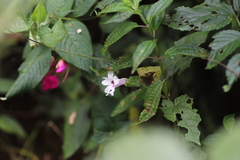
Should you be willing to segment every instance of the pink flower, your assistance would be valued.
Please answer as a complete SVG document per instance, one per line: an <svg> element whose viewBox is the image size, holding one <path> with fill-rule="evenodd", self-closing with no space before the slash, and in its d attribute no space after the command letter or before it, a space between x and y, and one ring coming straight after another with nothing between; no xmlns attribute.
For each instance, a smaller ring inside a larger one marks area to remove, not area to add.
<svg viewBox="0 0 240 160"><path fill-rule="evenodd" d="M67 67L67 63L62 59L60 59L56 65L56 73L63 72Z"/></svg>
<svg viewBox="0 0 240 160"><path fill-rule="evenodd" d="M57 87L58 87L59 83L59 82L58 78L54 75L46 75L42 80L42 90L45 91L49 89L53 89Z"/></svg>

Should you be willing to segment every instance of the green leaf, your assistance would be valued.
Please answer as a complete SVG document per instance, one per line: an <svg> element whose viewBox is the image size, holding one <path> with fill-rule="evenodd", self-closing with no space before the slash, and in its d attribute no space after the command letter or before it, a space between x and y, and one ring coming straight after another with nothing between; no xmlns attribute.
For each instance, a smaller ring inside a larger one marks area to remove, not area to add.
<svg viewBox="0 0 240 160"><path fill-rule="evenodd" d="M239 63L240 57L240 53L237 54L232 57L231 58L228 63L227 66L230 69L234 72L239 75L240 73L240 67ZM228 92L231 88L233 84L237 79L238 81L238 77L234 74L228 70L226 70L226 75L228 82L228 84L224 86L223 87L225 92Z"/></svg>
<svg viewBox="0 0 240 160"><path fill-rule="evenodd" d="M38 25L43 22L44 22L47 16L47 12L45 7L40 1L34 10L32 14L32 21L35 21Z"/></svg>
<svg viewBox="0 0 240 160"><path fill-rule="evenodd" d="M98 15L100 15L104 13L120 12L130 11L133 10L130 6L123 2L115 2L113 3L112 3L99 12Z"/></svg>
<svg viewBox="0 0 240 160"><path fill-rule="evenodd" d="M226 130L230 132L233 130L235 123L235 117L234 119L235 115L236 114L229 114L231 115L226 115L223 120L223 125Z"/></svg>
<svg viewBox="0 0 240 160"><path fill-rule="evenodd" d="M205 31L201 32L195 32L189 35L185 36L179 40L173 43L177 46L180 45L185 45L185 44L189 45L198 46L202 44L203 43L205 43L209 32L208 31Z"/></svg>
<svg viewBox="0 0 240 160"><path fill-rule="evenodd" d="M48 0L46 4L46 8L48 13L53 13L59 17L64 17L73 10L71 10L71 9L73 5L74 1L74 0Z"/></svg>
<svg viewBox="0 0 240 160"><path fill-rule="evenodd" d="M177 45L179 46L175 46L170 48L165 52L165 56L168 57L172 57L180 55L191 56L196 57L203 58L208 56L207 51L200 47L195 46L191 45Z"/></svg>
<svg viewBox="0 0 240 160"><path fill-rule="evenodd" d="M133 2L135 10L137 10L139 6L139 3L143 0L133 0Z"/></svg>
<svg viewBox="0 0 240 160"><path fill-rule="evenodd" d="M51 53L50 48L47 48L43 46L37 46L39 47L33 49L29 55L19 68L20 73L18 77L13 84L8 92L7 91L6 98L7 98L11 97L19 93L35 88L35 87L42 79L46 74L48 71L50 67L51 57Z"/></svg>
<svg viewBox="0 0 240 160"><path fill-rule="evenodd" d="M84 24L78 21L67 21L64 25L65 29L67 33L65 37L61 42L57 44L56 49L57 52L63 59L79 68L80 68L86 71L90 71L90 68L89 68L92 64L92 59L88 58L88 56L92 56L93 54L92 50L90 34L89 34L88 30ZM78 34L77 32L78 28L82 30L82 32Z"/></svg>
<svg viewBox="0 0 240 160"><path fill-rule="evenodd" d="M40 39L46 46L51 47L55 47L57 44L58 43L66 36L66 31L64 26L61 20L58 20L54 25L52 29L51 29L48 27L44 25L40 26L38 32L38 36L39 34Z"/></svg>
<svg viewBox="0 0 240 160"><path fill-rule="evenodd" d="M10 79L6 79L0 78L0 93L4 93L4 94L8 92L8 91L11 87L13 85L14 81Z"/></svg>
<svg viewBox="0 0 240 160"><path fill-rule="evenodd" d="M102 50L102 54L105 55L105 53L108 47L117 41L122 37L132 30L133 29L139 26L138 25L138 24L134 22L126 22L120 25L115 28L114 29L108 36L104 44L104 48Z"/></svg>
<svg viewBox="0 0 240 160"><path fill-rule="evenodd" d="M118 12L113 16L111 18L104 22L101 23L105 24L114 23L122 22L129 18L130 17L131 17L134 12L133 10L128 10L130 11Z"/></svg>
<svg viewBox="0 0 240 160"><path fill-rule="evenodd" d="M19 123L19 122L12 118L6 115L0 115L0 128L1 130L6 132L9 133L14 134L22 138L25 138L26 137L26 133L22 127Z"/></svg>
<svg viewBox="0 0 240 160"><path fill-rule="evenodd" d="M17 15L7 27L6 25L6 29L5 32L8 33L14 32L14 33L26 31L30 30L31 26L33 23L33 21L26 19L28 18L23 15Z"/></svg>
<svg viewBox="0 0 240 160"><path fill-rule="evenodd" d="M130 87L140 87L140 85L139 81L140 77L138 76L130 76L130 77L126 79L126 83L125 86Z"/></svg>
<svg viewBox="0 0 240 160"><path fill-rule="evenodd" d="M133 59L132 61L133 67L131 72L134 73L136 69L140 64L144 60L151 54L154 49L154 48L156 45L156 40L148 40L150 41L145 41L139 44L136 49L134 53L133 54Z"/></svg>
<svg viewBox="0 0 240 160"><path fill-rule="evenodd" d="M192 8L184 7L179 7L175 10L178 12L171 17L170 16L166 17L165 21L164 23L168 25L170 27L184 31L187 30L194 30L209 31L221 28L225 26L231 22L233 17L233 11L231 7L225 3L219 3L215 2L217 3L211 3L200 5L198 5ZM207 3L206 0L205 3Z"/></svg>
<svg viewBox="0 0 240 160"><path fill-rule="evenodd" d="M210 45L210 46L212 49L210 56L210 58L219 62L220 62L223 60L235 50L239 47L240 43L240 32L232 30L225 30L220 32L219 32L213 36L214 40ZM209 61L208 66L207 64L207 69L210 69L217 65L215 62Z"/></svg>
<svg viewBox="0 0 240 160"><path fill-rule="evenodd" d="M63 149L64 159L66 159L73 155L76 151L78 148L82 146L87 136L91 125L90 120L88 117L88 111L89 105L87 102L83 102L73 101L70 106L68 111L67 111L65 120L64 129L64 143L62 149Z"/></svg>
<svg viewBox="0 0 240 160"><path fill-rule="evenodd" d="M79 17L85 15L94 4L96 1L97 0L75 0L75 2L73 7L74 13L73 11L72 17Z"/></svg>
<svg viewBox="0 0 240 160"><path fill-rule="evenodd" d="M144 105L145 109L141 112L139 119L139 121L133 124L139 124L148 120L156 114L158 107L160 101L161 95L162 86L163 82L159 80L158 80L154 82L153 82L147 89L146 93L144 97Z"/></svg>
<svg viewBox="0 0 240 160"><path fill-rule="evenodd" d="M235 10L235 11L239 12L240 8L240 0L233 0L233 6Z"/></svg>
<svg viewBox="0 0 240 160"><path fill-rule="evenodd" d="M112 113L111 116L115 116L121 113L126 110L130 107L132 106L143 99L146 91L146 88L142 89L139 89L126 96L125 98L121 100Z"/></svg>
<svg viewBox="0 0 240 160"><path fill-rule="evenodd" d="M174 1L172 0L158 0L157 2L153 4L148 12L147 16L146 18L149 23L151 23L152 19L156 16L158 16L163 13L168 6Z"/></svg>
<svg viewBox="0 0 240 160"><path fill-rule="evenodd" d="M120 1L118 0L102 0L99 2L98 3L96 6L96 8L103 9L110 5L111 4L117 1Z"/></svg>
<svg viewBox="0 0 240 160"><path fill-rule="evenodd" d="M197 127L201 119L196 109L192 109L193 99L187 96L187 95L183 95L179 97L177 97L174 101L174 103L169 100L163 100L161 110L163 111L164 115L164 117L173 122L175 122L177 119L177 114L180 114L181 116L181 120L178 120L178 126L185 128L188 130L188 133L185 135L187 140L190 141L194 142L199 145L200 145L199 136L200 138L200 132Z"/></svg>

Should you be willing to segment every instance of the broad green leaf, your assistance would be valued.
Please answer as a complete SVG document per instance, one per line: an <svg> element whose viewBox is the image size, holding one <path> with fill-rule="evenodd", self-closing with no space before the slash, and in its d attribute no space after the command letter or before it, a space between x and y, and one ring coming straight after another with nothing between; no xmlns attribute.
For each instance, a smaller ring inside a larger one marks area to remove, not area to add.
<svg viewBox="0 0 240 160"><path fill-rule="evenodd" d="M176 46L181 45L187 45L185 44L189 45L198 46L202 44L203 43L205 43L209 32L208 31L204 31L202 32L195 32L191 34L186 36L175 42L174 43Z"/></svg>
<svg viewBox="0 0 240 160"><path fill-rule="evenodd" d="M227 67L232 71L239 75L240 73L240 67L239 63L240 57L240 53L237 54L232 57L231 58L228 63ZM225 72L228 82L228 84L224 86L223 87L225 92L228 92L231 88L233 84L238 78L238 77L227 69L226 70L226 74Z"/></svg>
<svg viewBox="0 0 240 160"><path fill-rule="evenodd" d="M226 130L230 132L233 130L235 123L235 117L234 119L235 115L236 114L229 114L231 115L226 115L223 120L223 125Z"/></svg>
<svg viewBox="0 0 240 160"><path fill-rule="evenodd" d="M146 88L142 89L139 89L126 96L125 98L121 100L112 113L111 116L115 116L121 113L126 110L130 107L132 106L143 99L146 91Z"/></svg>
<svg viewBox="0 0 240 160"><path fill-rule="evenodd" d="M6 115L0 115L0 130L4 131L8 133L15 134L17 136L22 137L20 138L24 138L26 137L26 133L19 122L16 120Z"/></svg>
<svg viewBox="0 0 240 160"><path fill-rule="evenodd" d="M133 0L134 8L136 11L138 9L139 5L139 3L143 0Z"/></svg>
<svg viewBox="0 0 240 160"><path fill-rule="evenodd" d="M88 56L92 56L93 55L92 50L90 34L89 34L88 30L84 24L78 21L67 21L64 25L65 28L67 33L65 37L61 42L57 44L56 49L57 52L63 59L79 68L80 68L86 71L90 71L90 68L89 68L92 64L92 59L88 58ZM78 28L82 30L82 32L78 34L77 32Z"/></svg>
<svg viewBox="0 0 240 160"><path fill-rule="evenodd" d="M217 133L213 133L215 134L212 134L208 136L200 142L203 143L201 144L208 146L208 147L212 147L216 146L218 141L223 138L223 134Z"/></svg>
<svg viewBox="0 0 240 160"><path fill-rule="evenodd" d="M19 71L20 73L18 77L13 84L8 92L7 91L6 98L7 98L11 97L17 94L34 88L42 79L46 74L48 71L50 67L51 57L51 53L50 48L47 48L42 46L38 46L38 47L33 49L29 55L19 68Z"/></svg>
<svg viewBox="0 0 240 160"><path fill-rule="evenodd" d="M168 6L174 1L172 0L159 0L151 6L149 10L146 18L149 23L151 23L152 19L156 16L158 16L163 13Z"/></svg>
<svg viewBox="0 0 240 160"><path fill-rule="evenodd" d="M168 57L172 57L180 55L190 56L202 58L207 57L208 55L207 51L200 47L195 46L191 45L177 45L179 46L175 46L170 48L165 52L165 56Z"/></svg>
<svg viewBox="0 0 240 160"><path fill-rule="evenodd" d="M0 78L0 93L4 93L4 94L8 92L9 88L10 89L14 82L12 79L6 79Z"/></svg>
<svg viewBox="0 0 240 160"><path fill-rule="evenodd" d="M97 0L75 0L75 2L73 6L73 10L72 17L79 17L85 15L94 4L96 1Z"/></svg>
<svg viewBox="0 0 240 160"><path fill-rule="evenodd" d="M6 29L5 32L8 33L14 32L14 33L26 31L30 30L31 26L34 23L30 20L28 20L28 18L23 15L17 15L7 27L6 25Z"/></svg>
<svg viewBox="0 0 240 160"><path fill-rule="evenodd" d="M47 12L45 6L44 7L43 3L39 2L35 9L34 10L32 14L32 21L35 21L38 25L43 22L44 22L47 16Z"/></svg>
<svg viewBox="0 0 240 160"><path fill-rule="evenodd" d="M168 100L163 100L161 110L163 111L164 115L164 117L173 122L177 121L177 114L180 114L181 116L181 120L178 120L178 126L185 128L188 130L188 133L185 135L187 140L190 141L194 142L199 145L200 145L199 136L200 138L200 132L197 127L201 119L196 109L192 109L193 99L187 96L187 95L183 95L179 97L178 97L174 100L174 104L172 101Z"/></svg>
<svg viewBox="0 0 240 160"><path fill-rule="evenodd" d="M130 6L123 2L115 2L113 3L112 3L99 12L98 15L100 15L104 13L120 12L128 11L133 10Z"/></svg>
<svg viewBox="0 0 240 160"><path fill-rule="evenodd" d="M112 3L119 1L121 0L102 0L99 2L98 3L96 6L96 8L103 9L108 6Z"/></svg>
<svg viewBox="0 0 240 160"><path fill-rule="evenodd" d="M122 37L132 30L133 29L139 26L138 25L138 24L134 22L126 22L116 27L108 36L104 44L104 48L102 50L102 54L105 55L105 53L108 47L117 41Z"/></svg>
<svg viewBox="0 0 240 160"><path fill-rule="evenodd" d="M213 36L214 40L210 45L210 46L212 49L210 56L210 58L219 62L220 62L223 60L235 50L239 47L240 43L240 32L232 30L225 30L220 32L219 32ZM207 69L210 69L217 65L217 63L210 61L209 62L207 66Z"/></svg>
<svg viewBox="0 0 240 160"><path fill-rule="evenodd" d="M48 26L44 25L40 26L38 31L38 35L40 38L40 39L46 46L51 47L55 47L57 44L58 43L66 36L66 31L64 26L61 20L58 20L54 25L52 29L51 30Z"/></svg>
<svg viewBox="0 0 240 160"><path fill-rule="evenodd" d="M66 159L73 155L76 151L78 148L82 146L88 134L90 127L91 123L89 118L88 117L88 112L89 104L86 102L82 101L82 102L75 101L71 103L70 104L71 107L68 107L69 109L66 114L65 122L64 127L64 142L62 147L64 156L64 159Z"/></svg>
<svg viewBox="0 0 240 160"><path fill-rule="evenodd" d="M48 13L53 13L59 17L64 17L69 13L71 12L71 9L73 5L74 1L75 0L48 0L46 4L46 8Z"/></svg>
<svg viewBox="0 0 240 160"><path fill-rule="evenodd" d="M233 6L235 10L235 11L239 12L240 8L240 0L233 0Z"/></svg>
<svg viewBox="0 0 240 160"><path fill-rule="evenodd" d="M134 8L134 4L133 4L132 0L122 0L123 2L132 8Z"/></svg>
<svg viewBox="0 0 240 160"><path fill-rule="evenodd" d="M130 11L118 12L113 16L111 18L104 22L101 23L105 24L114 23L122 22L129 18L130 17L131 17L134 12L133 10L128 10Z"/></svg>
<svg viewBox="0 0 240 160"><path fill-rule="evenodd" d="M178 11L172 17L168 16L166 18L164 23L171 27L175 29L178 29L183 31L188 30L194 30L209 31L221 28L225 26L231 22L233 17L233 11L231 7L225 3L209 3L205 5L198 5L192 8L184 7L178 7L176 10Z"/></svg>
<svg viewBox="0 0 240 160"><path fill-rule="evenodd" d="M134 53L133 54L133 58L132 63L133 67L131 72L134 73L136 69L142 62L144 60L151 54L154 49L154 48L156 45L156 40L148 40L150 41L145 41L139 44L136 49Z"/></svg>
<svg viewBox="0 0 240 160"><path fill-rule="evenodd" d="M158 80L154 82L153 82L147 89L146 93L144 97L144 105L145 109L141 112L139 119L139 121L133 124L139 124L148 120L156 114L160 100L161 97L162 85L163 84L162 81Z"/></svg>

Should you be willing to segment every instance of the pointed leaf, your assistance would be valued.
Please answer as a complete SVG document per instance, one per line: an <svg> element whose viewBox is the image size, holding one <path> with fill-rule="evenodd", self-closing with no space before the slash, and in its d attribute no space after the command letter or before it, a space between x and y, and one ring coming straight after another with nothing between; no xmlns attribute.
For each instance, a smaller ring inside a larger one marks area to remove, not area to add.
<svg viewBox="0 0 240 160"><path fill-rule="evenodd" d="M104 13L120 12L129 11L133 10L130 6L123 2L116 2L112 3L103 9L102 11L97 14L100 15Z"/></svg>
<svg viewBox="0 0 240 160"><path fill-rule="evenodd" d="M0 130L4 131L8 133L14 134L22 138L25 138L26 137L26 133L20 124L14 119L6 115L0 115Z"/></svg>
<svg viewBox="0 0 240 160"><path fill-rule="evenodd" d="M26 31L30 30L31 26L33 23L33 21L26 19L28 18L23 15L17 15L7 27L6 25L6 30L5 32L7 33L16 32L14 33Z"/></svg>
<svg viewBox="0 0 240 160"><path fill-rule="evenodd" d="M126 96L125 98L121 100L112 113L111 116L115 116L121 113L126 110L130 107L132 106L143 99L146 91L146 88L142 89L139 89Z"/></svg>
<svg viewBox="0 0 240 160"><path fill-rule="evenodd" d="M80 103L77 101L74 102L73 101L71 107L67 107L70 109L67 112L64 127L64 143L62 149L63 149L64 159L66 159L73 155L80 146L82 146L87 136L91 125L90 120L87 115L88 115L88 110L89 104L86 102L82 102Z"/></svg>
<svg viewBox="0 0 240 160"><path fill-rule="evenodd" d="M57 52L63 59L79 68L84 69L82 70L90 71L90 68L89 68L92 64L92 59L86 57L93 56L90 36L88 30L84 24L78 21L69 21L64 24L67 33L65 37L61 42L57 44L56 49L57 47ZM78 28L82 30L82 32L78 34L77 32Z"/></svg>
<svg viewBox="0 0 240 160"><path fill-rule="evenodd" d="M207 51L200 47L189 45L177 45L179 46L175 46L170 48L165 52L165 56L168 57L172 57L180 55L183 55L196 57L203 58L208 56Z"/></svg>
<svg viewBox="0 0 240 160"><path fill-rule="evenodd" d="M23 92L27 90L32 89L39 83L46 74L48 71L50 67L51 57L51 53L50 49L42 46L38 46L37 48L33 49L27 58L22 64L19 69L20 73L18 77L13 84L8 92L7 91L6 98L7 98L11 97L19 93Z"/></svg>
<svg viewBox="0 0 240 160"><path fill-rule="evenodd" d="M144 97L144 105L145 109L141 112L139 119L139 121L134 124L139 124L148 120L156 114L160 100L162 88L162 81L158 80L154 82L147 88L147 89L146 93Z"/></svg>
<svg viewBox="0 0 240 160"><path fill-rule="evenodd" d="M234 119L235 115L236 114L229 114L231 115L226 115L223 120L223 125L226 130L230 132L233 130L235 123L235 117Z"/></svg>
<svg viewBox="0 0 240 160"><path fill-rule="evenodd" d="M239 12L240 8L240 0L233 0L233 6L235 10L235 11Z"/></svg>
<svg viewBox="0 0 240 160"><path fill-rule="evenodd" d="M32 21L35 21L38 25L43 22L44 22L47 16L47 12L45 7L40 1L34 10L32 16Z"/></svg>
<svg viewBox="0 0 240 160"><path fill-rule="evenodd" d="M209 32L208 31L204 31L202 32L195 32L191 34L186 36L175 42L174 43L176 46L181 45L185 45L185 44L189 45L198 46L202 44L203 43L205 43Z"/></svg>
<svg viewBox="0 0 240 160"><path fill-rule="evenodd" d="M66 33L65 27L64 26L61 20L58 20L54 25L52 29L51 29L44 25L40 26L38 31L38 35L40 38L40 39L46 46L51 47L55 47L57 44L58 43L65 37Z"/></svg>
<svg viewBox="0 0 240 160"><path fill-rule="evenodd" d="M108 47L117 41L122 37L132 30L133 29L139 26L138 25L138 24L134 22L126 22L116 27L108 36L104 44L104 48L102 50L102 54L105 55L105 53Z"/></svg>
<svg viewBox="0 0 240 160"><path fill-rule="evenodd" d="M178 126L185 128L188 130L188 133L185 135L187 140L197 143L199 146L200 144L199 138L200 136L200 132L197 127L201 119L196 109L192 109L193 99L187 96L188 95L182 95L184 96L177 97L174 101L174 103L169 100L163 100L161 110L163 111L164 115L164 117L173 122L174 122L177 120L177 116L175 115L180 114L181 116L181 120L178 121Z"/></svg>
<svg viewBox="0 0 240 160"><path fill-rule="evenodd" d="M75 2L73 8L74 11L72 15L74 17L79 17L85 15L94 4L96 1L97 0L75 0Z"/></svg>
<svg viewBox="0 0 240 160"><path fill-rule="evenodd" d="M210 46L212 49L210 56L210 58L220 62L223 60L235 50L239 47L240 43L240 32L232 30L226 30L219 32L213 36L214 40L210 45ZM208 66L207 64L207 69L210 69L217 65L217 63L209 61Z"/></svg>
<svg viewBox="0 0 240 160"><path fill-rule="evenodd" d="M59 17L65 17L70 11L71 13L71 9L74 2L74 0L48 0L46 4L46 8L48 12L49 13L53 13L57 15Z"/></svg>
<svg viewBox="0 0 240 160"><path fill-rule="evenodd" d="M120 1L118 0L102 0L99 2L98 3L96 6L96 8L103 9L110 5L111 4L117 1Z"/></svg>
<svg viewBox="0 0 240 160"><path fill-rule="evenodd" d="M130 11L118 12L113 16L111 18L104 22L101 23L105 24L114 23L122 22L129 18L130 17L131 17L134 12L133 10L128 10Z"/></svg>
<svg viewBox="0 0 240 160"><path fill-rule="evenodd" d="M156 45L156 40L148 40L150 41L145 41L139 44L136 49L134 53L133 54L133 67L131 72L134 73L136 69L140 64L144 60L151 54L154 49L154 48Z"/></svg>

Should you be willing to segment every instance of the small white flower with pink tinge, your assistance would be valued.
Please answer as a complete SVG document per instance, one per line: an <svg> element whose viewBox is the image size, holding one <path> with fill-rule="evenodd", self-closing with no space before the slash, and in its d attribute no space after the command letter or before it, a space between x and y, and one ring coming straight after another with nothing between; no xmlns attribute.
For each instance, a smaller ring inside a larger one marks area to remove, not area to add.
<svg viewBox="0 0 240 160"><path fill-rule="evenodd" d="M122 78L120 80L116 75L115 77L113 71L109 71L108 73L108 77L103 77L104 80L102 81L102 85L107 86L104 91L106 94L107 97L110 93L111 96L115 96L114 95L115 88L125 84L126 82L126 78Z"/></svg>

